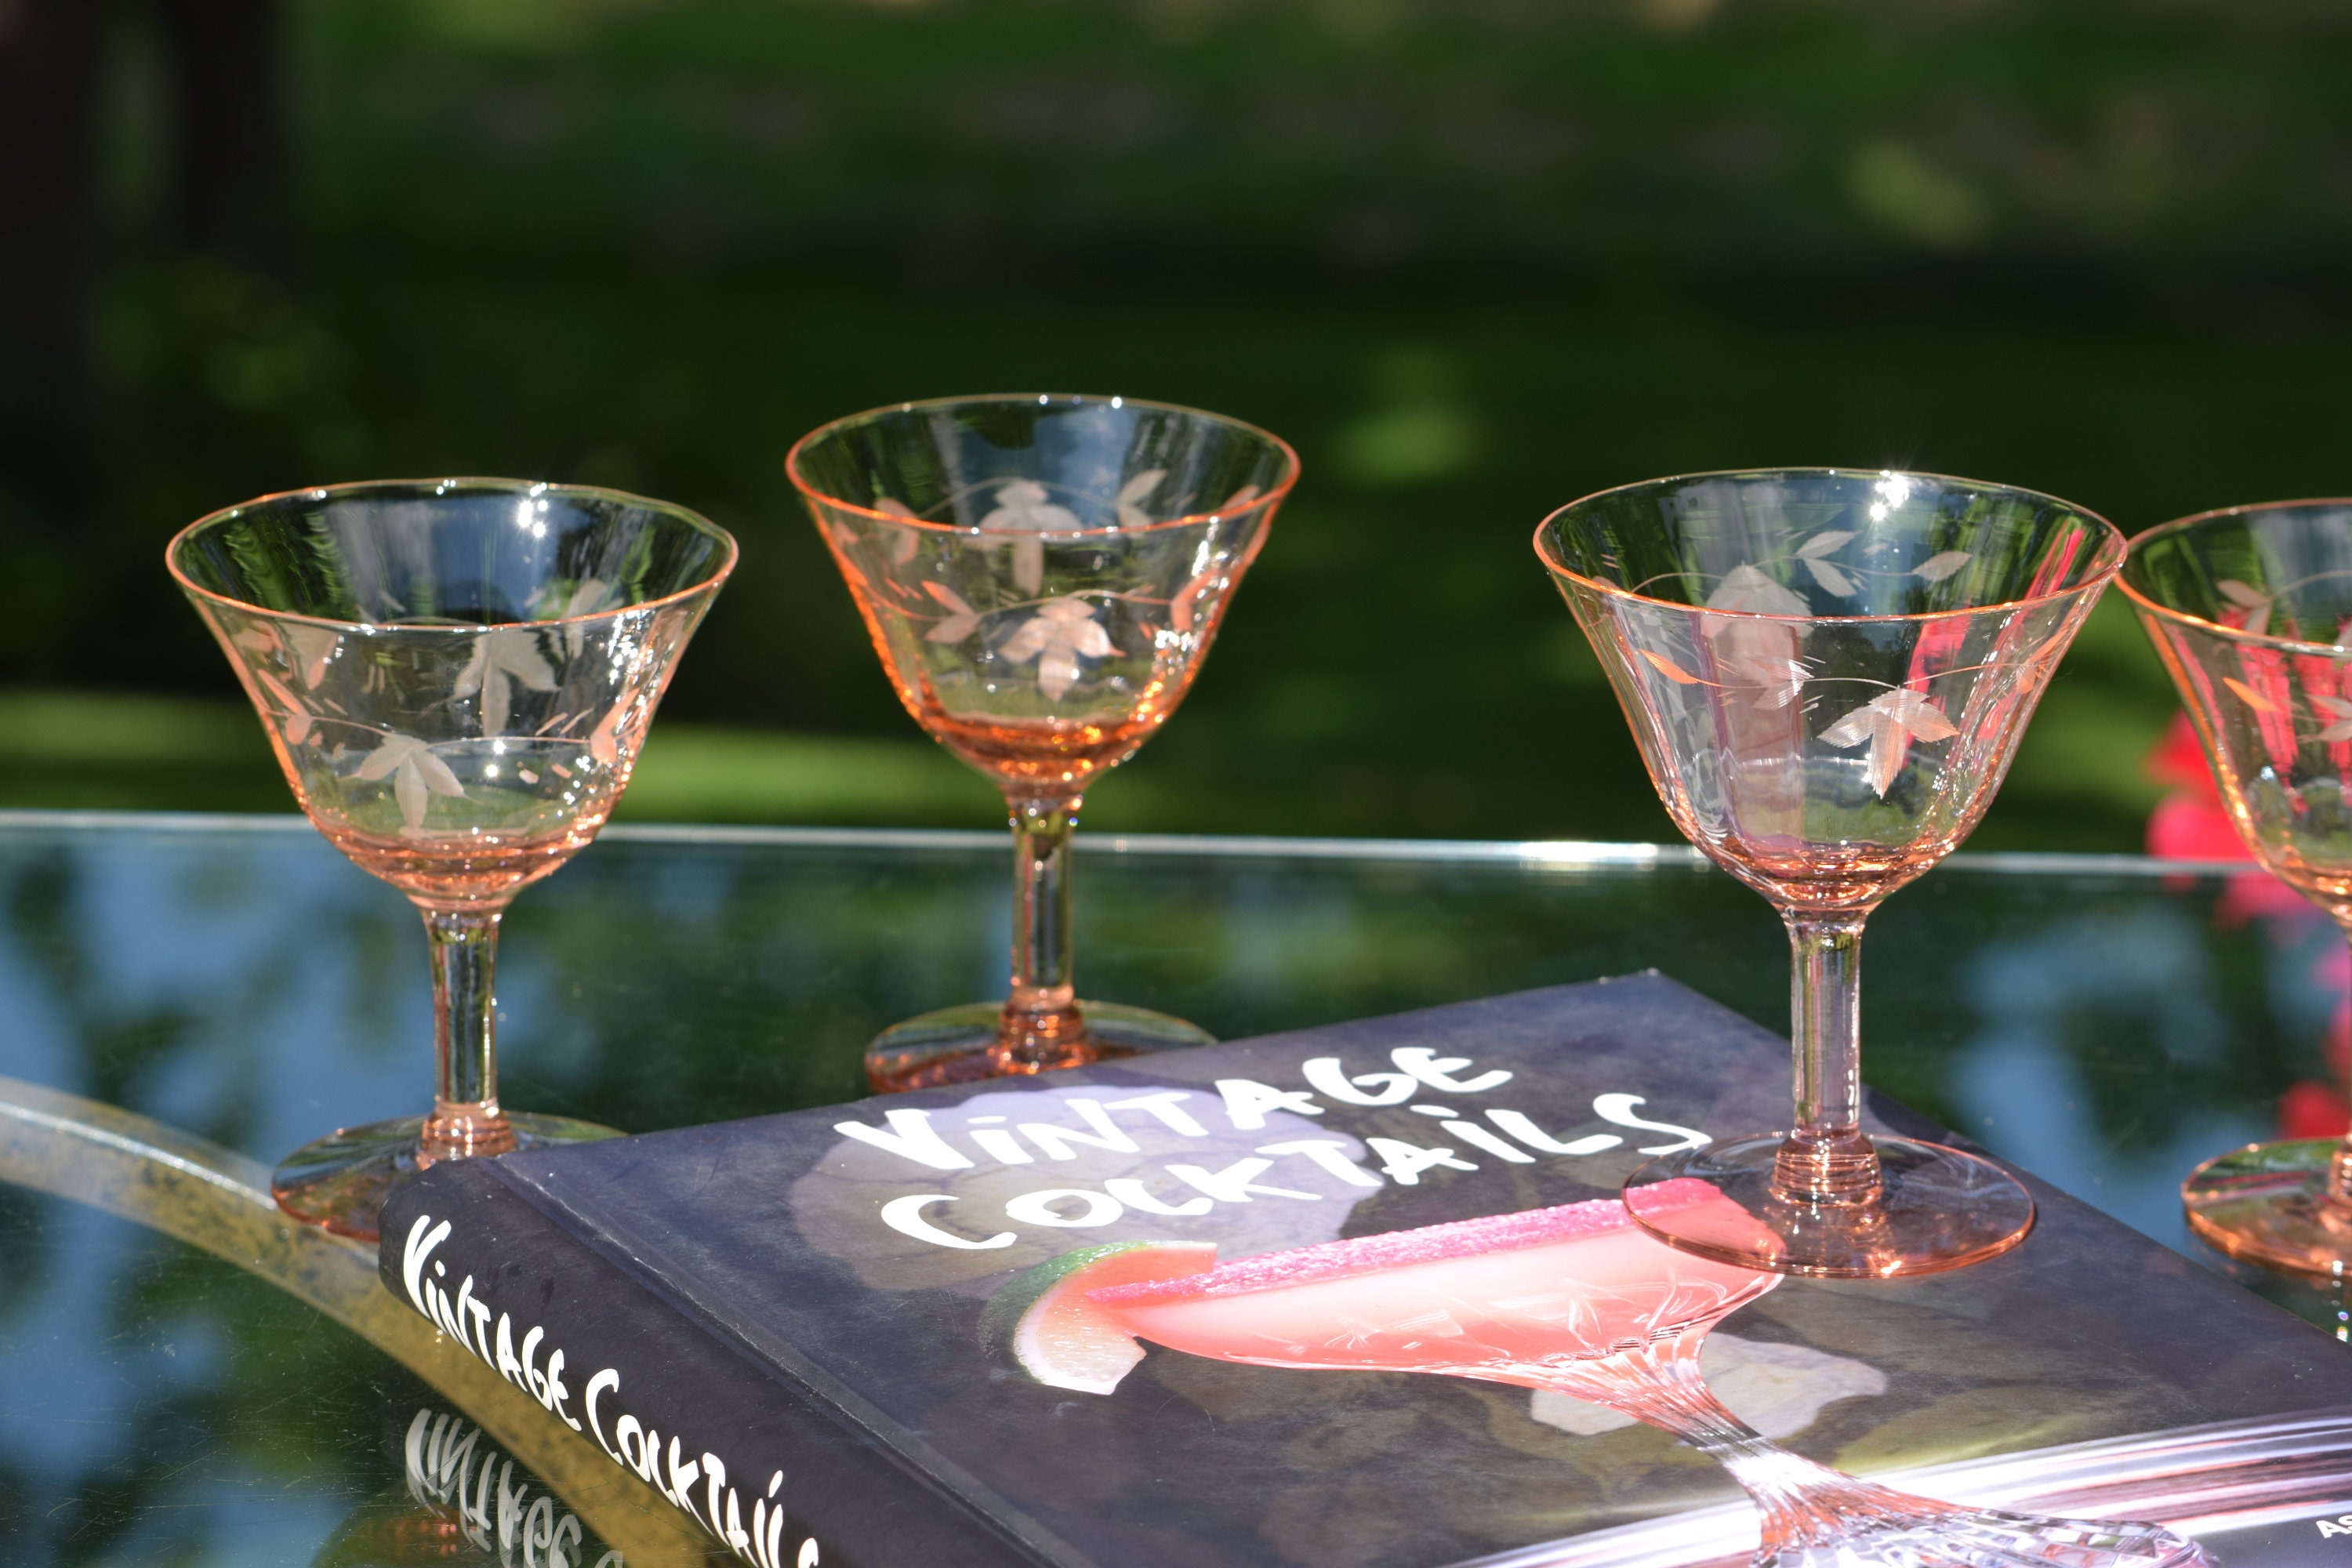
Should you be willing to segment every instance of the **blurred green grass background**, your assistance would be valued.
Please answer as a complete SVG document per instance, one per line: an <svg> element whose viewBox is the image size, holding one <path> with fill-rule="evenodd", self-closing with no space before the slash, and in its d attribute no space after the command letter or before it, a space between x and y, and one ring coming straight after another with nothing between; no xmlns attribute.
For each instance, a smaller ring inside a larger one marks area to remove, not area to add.
<svg viewBox="0 0 2352 1568"><path fill-rule="evenodd" d="M833 415L905 397L1014 388L1119 392L1219 408L1292 437L1307 472L1181 717L1089 799L1090 827L1465 837L1673 837L1601 677L1528 549L1535 521L1579 493L1660 472L1807 462L1960 472L2053 490L2134 529L2229 502L2346 491L2352 333L2352 9L2334 0L1645 0L1535 6L1510 0L289 0L285 261L257 268L183 250L165 232L167 70L133 12L111 26L100 132L104 232L87 384L69 392L16 377L0 443L0 805L276 810L291 804L220 659L162 574L162 542L194 515L257 492L353 478L480 471L615 484L695 505L740 534L746 562L688 657L622 812L634 818L980 825L999 817L991 791L923 739L896 706L780 467L791 438ZM2107 603L2061 673L1976 847L2133 849L2156 792L2140 767L2173 702L2129 616Z"/></svg>

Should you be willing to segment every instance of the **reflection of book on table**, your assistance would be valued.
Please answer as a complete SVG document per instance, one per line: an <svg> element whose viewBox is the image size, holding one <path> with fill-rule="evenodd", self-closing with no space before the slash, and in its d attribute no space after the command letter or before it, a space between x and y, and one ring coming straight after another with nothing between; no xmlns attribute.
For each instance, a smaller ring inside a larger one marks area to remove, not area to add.
<svg viewBox="0 0 2352 1568"><path fill-rule="evenodd" d="M385 1281L753 1563L1330 1565L1669 1563L1737 1555L1755 1541L1754 1512L1716 1463L1654 1427L1573 1395L1559 1331L1672 1339L1728 1317L1703 1351L1706 1382L1747 1425L1813 1460L1975 1504L2175 1523L2238 1564L2300 1561L2352 1506L2352 1363L2326 1336L2046 1187L2037 1232L2011 1255L1915 1282L1822 1283L1649 1263L1598 1207L1647 1153L1708 1133L1769 1125L1785 1105L1785 1043L1656 976L1538 992L1085 1069L436 1168L396 1194L385 1215ZM1415 1325L1401 1291L1439 1279L1449 1308ZM1882 1126L1936 1135L1915 1116L1881 1101Z"/></svg>

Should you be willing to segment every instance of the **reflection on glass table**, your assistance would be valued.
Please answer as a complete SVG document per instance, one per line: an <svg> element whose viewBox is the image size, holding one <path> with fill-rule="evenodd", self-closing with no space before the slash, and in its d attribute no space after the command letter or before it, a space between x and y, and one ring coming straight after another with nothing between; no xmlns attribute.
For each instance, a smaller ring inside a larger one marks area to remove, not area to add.
<svg viewBox="0 0 2352 1568"><path fill-rule="evenodd" d="M383 1339L338 1324L324 1300L268 1284L124 1204L0 1184L0 1523L10 1563L388 1563L421 1542L471 1552L462 1510L409 1483L410 1446L442 1456L463 1446L457 1422L529 1441L532 1432L424 1384ZM2330 927L2241 868L2166 867L2138 859L1958 856L1875 921L1868 1014L1874 1084L2212 1268L2235 1268L2189 1240L2177 1206L2180 1174L2214 1149L2278 1133L2282 1103L2340 1075L2344 963ZM861 1093L864 1045L890 1021L1006 981L1000 834L610 829L555 888L510 917L500 975L503 1068L516 1096L548 1110L639 1131L835 1101ZM407 1096L429 1009L410 982L413 914L403 899L353 868L297 819L0 816L0 1075L152 1119L251 1165L325 1125L365 1121ZM1234 1037L1654 967L1777 1030L1788 1022L1784 936L1765 906L1683 847L1104 838L1081 849L1091 972L1104 989ZM541 1468L588 1535L615 1542L641 1514ZM2330 1327L2344 1321L2337 1295L2241 1271L2233 1276ZM677 1536L626 1554L632 1568L692 1549ZM561 1464L515 1448L521 1469Z"/></svg>

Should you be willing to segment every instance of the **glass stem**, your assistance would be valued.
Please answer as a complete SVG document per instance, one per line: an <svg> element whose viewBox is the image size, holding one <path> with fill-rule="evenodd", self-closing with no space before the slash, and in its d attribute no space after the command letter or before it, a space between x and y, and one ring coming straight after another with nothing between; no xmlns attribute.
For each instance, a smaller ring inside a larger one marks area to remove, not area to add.
<svg viewBox="0 0 2352 1568"><path fill-rule="evenodd" d="M1965 1511L1955 1506L1910 1496L1829 1468L1770 1443L1720 1404L1706 1384L1696 1363L1704 1328L1638 1349L1570 1365L1559 1390L1607 1406L1666 1432L1718 1462L1756 1502L1764 1543L1756 1562L1796 1562L1811 1548L1853 1547L1872 1532L1898 1530ZM1856 1552L1854 1561L1879 1561Z"/></svg>
<svg viewBox="0 0 2352 1568"><path fill-rule="evenodd" d="M2333 1154L2327 1185L2328 1194L2339 1204L2352 1205L2352 1127L2348 1129ZM2352 917L2339 917L2339 925L2348 938L2352 938Z"/></svg>
<svg viewBox="0 0 2352 1568"><path fill-rule="evenodd" d="M1014 847L1014 910L1010 991L1003 1011L999 1044L1012 1069L1040 1070L1093 1059L1082 1018L1074 998L1069 847L1083 800L1082 795L1031 797L1007 796Z"/></svg>
<svg viewBox="0 0 2352 1568"><path fill-rule="evenodd" d="M507 1152L516 1146L512 1128L499 1110L496 1079L494 978L496 947L503 908L424 908L433 967L436 1082L435 1110L423 1127L419 1163Z"/></svg>
<svg viewBox="0 0 2352 1568"><path fill-rule="evenodd" d="M1859 947L1867 912L1786 910L1783 917L1791 942L1791 1012L1796 1125L1777 1155L1773 1186L1780 1196L1799 1203L1860 1205L1874 1200L1882 1184L1877 1155L1859 1125Z"/></svg>

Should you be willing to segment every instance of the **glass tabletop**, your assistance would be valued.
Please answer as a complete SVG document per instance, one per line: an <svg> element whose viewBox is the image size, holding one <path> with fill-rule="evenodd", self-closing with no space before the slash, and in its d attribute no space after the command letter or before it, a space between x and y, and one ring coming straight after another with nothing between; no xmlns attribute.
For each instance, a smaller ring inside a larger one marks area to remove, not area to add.
<svg viewBox="0 0 2352 1568"><path fill-rule="evenodd" d="M252 1192L276 1157L329 1128L415 1110L430 1087L424 942L406 900L350 866L299 819L0 813L0 1521L11 1563L269 1563L526 1561L593 1568L700 1559L707 1549L662 1505L489 1374L469 1380L373 1284L365 1253L282 1228ZM2113 1215L2330 1328L2347 1324L2342 1292L2239 1270L2186 1237L2175 1189L2197 1160L2331 1110L2346 1047L2344 944L2324 918L2244 868L2099 857L1958 855L1885 906L1866 942L1864 1066L1868 1081ZM1003 993L1008 942L1007 845L991 833L616 827L509 914L499 973L503 1091L512 1104L641 1131L840 1101L861 1092L860 1051L880 1027L919 1011ZM1786 942L1765 903L1683 847L1080 836L1076 890L1080 994L1174 1012L1228 1038L1654 967L1776 1031L1787 1026Z"/></svg>

